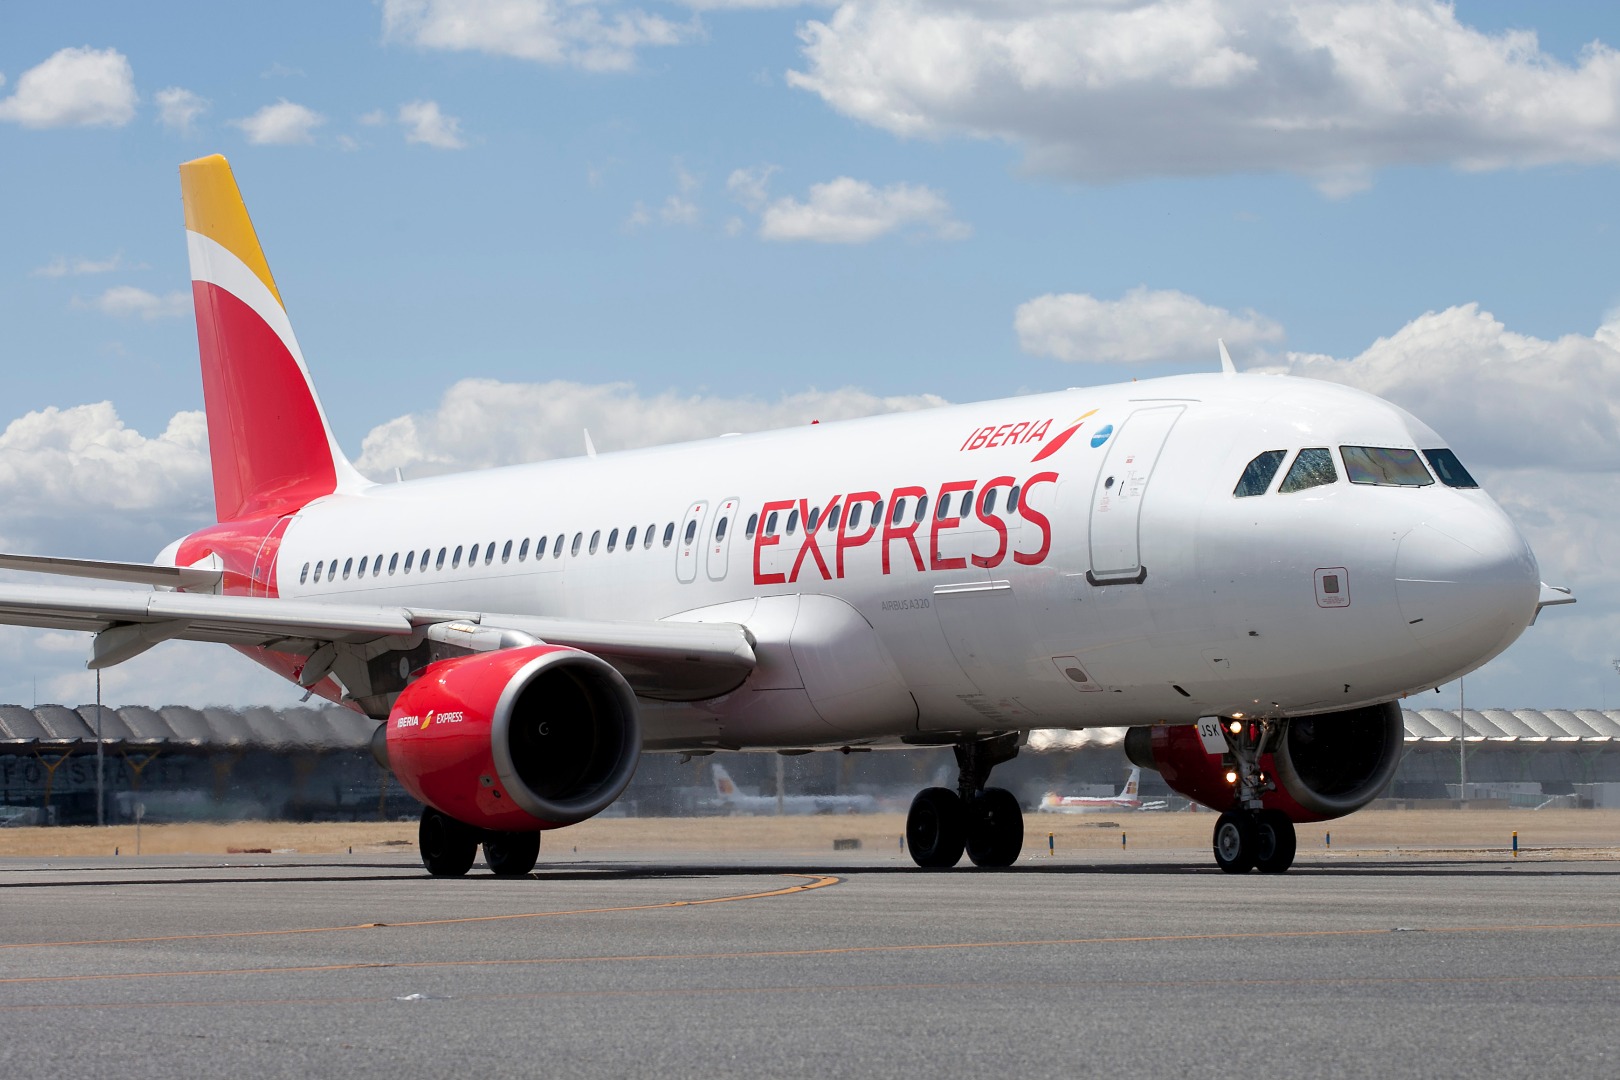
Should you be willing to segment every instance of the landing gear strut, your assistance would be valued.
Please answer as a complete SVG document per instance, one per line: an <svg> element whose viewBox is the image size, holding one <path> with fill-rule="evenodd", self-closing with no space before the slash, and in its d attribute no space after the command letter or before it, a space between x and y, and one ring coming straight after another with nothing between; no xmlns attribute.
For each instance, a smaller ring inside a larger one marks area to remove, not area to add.
<svg viewBox="0 0 1620 1080"><path fill-rule="evenodd" d="M419 847L423 863L430 875L437 877L463 877L472 867L481 843L489 869L498 877L520 877L529 874L536 864L540 846L540 832L484 832L463 823L431 807L424 807L419 826Z"/></svg>
<svg viewBox="0 0 1620 1080"><path fill-rule="evenodd" d="M1021 850L1024 830L1022 812L1015 797L1005 789L984 787L993 767L1018 755L1020 734L1008 733L984 739L957 743L954 748L959 767L958 789L926 788L915 797L908 815L906 831L908 849L918 866L947 869L959 861L964 851L977 867L1004 867L1014 864Z"/></svg>
<svg viewBox="0 0 1620 1080"><path fill-rule="evenodd" d="M1296 832L1292 821L1283 812L1264 808L1263 795L1276 787L1259 765L1261 755L1286 733L1283 723L1269 720L1226 720L1221 724L1237 776L1237 805L1220 815L1215 826L1212 847L1217 865L1227 873L1245 873L1254 868L1263 873L1281 873L1290 868L1296 853Z"/></svg>

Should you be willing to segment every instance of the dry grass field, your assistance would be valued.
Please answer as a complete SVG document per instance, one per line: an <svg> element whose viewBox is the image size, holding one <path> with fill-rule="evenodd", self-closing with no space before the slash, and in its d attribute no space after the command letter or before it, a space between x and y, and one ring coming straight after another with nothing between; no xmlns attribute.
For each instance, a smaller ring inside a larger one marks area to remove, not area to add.
<svg viewBox="0 0 1620 1080"><path fill-rule="evenodd" d="M1299 827L1300 856L1364 857L1400 855L1479 858L1507 852L1516 829L1523 857L1620 859L1620 810L1367 810L1333 822ZM783 817L599 818L546 836L541 857L618 858L670 853L804 856L833 851L834 839L860 839L862 855L901 857L902 814ZM416 823L316 823L243 822L222 824L148 825L140 828L140 853L218 855L263 852L315 854L415 851ZM1131 813L1072 816L1031 813L1026 818L1025 856L1045 855L1050 832L1059 857L1104 858L1128 845L1129 852L1192 852L1207 849L1215 815L1204 813ZM134 826L11 828L0 830L0 857L63 857L135 854L137 839Z"/></svg>

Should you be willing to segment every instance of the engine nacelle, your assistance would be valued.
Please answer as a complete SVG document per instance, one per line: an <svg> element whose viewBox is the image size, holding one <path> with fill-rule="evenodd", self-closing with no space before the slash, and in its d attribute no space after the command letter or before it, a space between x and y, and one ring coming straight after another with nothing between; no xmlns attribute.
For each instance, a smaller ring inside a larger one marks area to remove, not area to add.
<svg viewBox="0 0 1620 1080"><path fill-rule="evenodd" d="M563 646L533 645L433 662L400 694L386 724L387 765L411 795L466 824L499 831L533 831L572 825L602 811L622 793L634 772L642 743L634 693L616 669L594 655Z"/></svg>
<svg viewBox="0 0 1620 1080"><path fill-rule="evenodd" d="M1266 808L1283 811L1296 823L1336 818L1360 809L1380 794L1392 779L1404 749L1404 723L1399 705L1388 703L1346 711L1286 720L1275 751L1261 755L1260 766L1275 781L1276 789L1262 796ZM1133 764L1158 771L1172 790L1220 812L1236 804L1236 788L1227 782L1223 756L1206 752L1194 725L1131 727L1125 741L1126 754Z"/></svg>

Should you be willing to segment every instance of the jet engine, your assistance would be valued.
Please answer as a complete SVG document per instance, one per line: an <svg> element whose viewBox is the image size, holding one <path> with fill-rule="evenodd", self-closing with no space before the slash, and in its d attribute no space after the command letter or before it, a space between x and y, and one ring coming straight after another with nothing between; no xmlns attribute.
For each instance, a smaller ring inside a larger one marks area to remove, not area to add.
<svg viewBox="0 0 1620 1080"><path fill-rule="evenodd" d="M604 660L576 649L542 644L459 657L430 664L400 694L386 724L381 757L411 795L463 823L491 831L528 832L571 825L599 813L623 792L635 769L642 741L635 697L623 677Z"/></svg>
<svg viewBox="0 0 1620 1080"><path fill-rule="evenodd" d="M1345 711L1276 721L1279 726L1268 751L1260 755L1260 767L1275 786L1262 797L1266 808L1282 811L1295 823L1331 819L1356 811L1377 797L1391 781L1404 749L1404 724L1398 704L1388 703ZM1207 753L1194 725L1131 727L1125 741L1126 754L1133 764L1160 772L1168 786L1179 793L1220 812L1235 807L1236 786L1227 779L1230 763L1224 755Z"/></svg>

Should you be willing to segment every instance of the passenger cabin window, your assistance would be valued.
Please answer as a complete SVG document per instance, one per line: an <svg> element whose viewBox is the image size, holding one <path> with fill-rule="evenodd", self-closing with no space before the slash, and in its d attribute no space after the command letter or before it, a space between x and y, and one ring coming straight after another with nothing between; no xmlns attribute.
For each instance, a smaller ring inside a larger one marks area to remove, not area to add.
<svg viewBox="0 0 1620 1080"><path fill-rule="evenodd" d="M1414 449L1398 448L1340 446L1349 480L1354 484L1385 486L1429 486L1435 482L1424 466Z"/></svg>
<svg viewBox="0 0 1620 1080"><path fill-rule="evenodd" d="M1021 508L1019 500L1021 490L1020 485L1013 485L1009 491L1007 502L1007 512L1011 514L1019 512Z"/></svg>
<svg viewBox="0 0 1620 1080"><path fill-rule="evenodd" d="M361 577L365 576L368 564L368 557L362 557L359 564L358 569L357 576Z"/></svg>
<svg viewBox="0 0 1620 1080"><path fill-rule="evenodd" d="M513 551L514 543L512 540L507 540L502 550L501 560L504 564L509 561ZM525 539L523 547L527 548L527 542Z"/></svg>
<svg viewBox="0 0 1620 1080"><path fill-rule="evenodd" d="M609 534L606 549L608 553L612 553L616 550L619 534L619 530L614 527Z"/></svg>
<svg viewBox="0 0 1620 1080"><path fill-rule="evenodd" d="M775 535L778 521L778 512L774 511L768 516L766 523L766 535Z"/></svg>
<svg viewBox="0 0 1620 1080"><path fill-rule="evenodd" d="M645 528L643 544L644 549L650 549L653 544L656 531L656 524L650 524Z"/></svg>
<svg viewBox="0 0 1620 1080"><path fill-rule="evenodd" d="M565 539L564 534L558 534L555 539L552 550L552 559L560 558Z"/></svg>
<svg viewBox="0 0 1620 1080"><path fill-rule="evenodd" d="M750 514L750 516L745 528L745 534L746 538L751 539L755 536L758 520L758 513Z"/></svg>
<svg viewBox="0 0 1620 1080"><path fill-rule="evenodd" d="M797 528L799 515L798 509L794 509L789 514L786 525L786 534L791 535L795 533ZM690 542L690 537L687 541Z"/></svg>
<svg viewBox="0 0 1620 1080"><path fill-rule="evenodd" d="M589 545L589 554L594 555L597 551L601 537L601 530L594 530Z"/></svg>
<svg viewBox="0 0 1620 1080"><path fill-rule="evenodd" d="M865 503L857 502L850 509L848 521L848 527L851 532L858 529L861 523Z"/></svg>
<svg viewBox="0 0 1620 1080"><path fill-rule="evenodd" d="M683 545L691 545L695 539L697 524L695 519L688 523L683 535ZM790 533L791 531L791 517L790 519Z"/></svg>
<svg viewBox="0 0 1620 1080"><path fill-rule="evenodd" d="M373 562L372 576L375 577L379 576L382 570L383 555L380 552L375 558Z"/></svg>
<svg viewBox="0 0 1620 1080"><path fill-rule="evenodd" d="M871 516L871 524L874 529L882 520L884 511L884 501L880 499L874 504Z"/></svg>
<svg viewBox="0 0 1620 1080"><path fill-rule="evenodd" d="M486 548L484 561L486 565L492 565L494 557L496 544L492 541ZM506 545L506 554L510 555L511 544L509 540ZM507 560L503 556L503 562Z"/></svg>
<svg viewBox="0 0 1620 1080"><path fill-rule="evenodd" d="M300 575L299 581L301 585L307 582L311 569L310 564L306 562L303 566Z"/></svg>
<svg viewBox="0 0 1620 1080"><path fill-rule="evenodd" d="M726 534L729 518L722 516L718 522L715 531L715 542L717 543L723 540Z"/></svg>
<svg viewBox="0 0 1620 1080"><path fill-rule="evenodd" d="M406 553L403 569L404 573L408 574L412 571L415 554L414 550Z"/></svg>
<svg viewBox="0 0 1620 1080"><path fill-rule="evenodd" d="M836 530L839 524L842 512L842 506L835 505L828 514L826 520L826 527L828 531Z"/></svg>
<svg viewBox="0 0 1620 1080"><path fill-rule="evenodd" d="M983 492L981 498L981 512L987 516L994 514L996 508L997 496L997 490L993 487L987 487Z"/></svg>
<svg viewBox="0 0 1620 1080"><path fill-rule="evenodd" d="M674 528L673 522L666 524L662 541L662 546L669 547L673 540Z"/></svg>
<svg viewBox="0 0 1620 1080"><path fill-rule="evenodd" d="M1330 451L1325 448L1307 448L1300 451L1279 489L1279 493L1290 493L1335 483L1337 476Z"/></svg>
<svg viewBox="0 0 1620 1080"><path fill-rule="evenodd" d="M928 496L924 495L919 498L914 513L914 521L920 523L926 518L929 501Z"/></svg>
<svg viewBox="0 0 1620 1080"><path fill-rule="evenodd" d="M894 500L891 523L897 525L903 520L907 504L907 500L904 498Z"/></svg>
<svg viewBox="0 0 1620 1080"><path fill-rule="evenodd" d="M1268 489L1286 454L1284 450L1272 450L1261 453L1247 464L1233 492L1234 497L1248 497L1264 495Z"/></svg>
<svg viewBox="0 0 1620 1080"><path fill-rule="evenodd" d="M950 494L944 494L940 499L936 508L936 519L943 520L949 516L952 498Z"/></svg>
<svg viewBox="0 0 1620 1080"><path fill-rule="evenodd" d="M808 516L806 520L806 528L807 532L814 532L820 523L820 508L811 508Z"/></svg>
<svg viewBox="0 0 1620 1080"><path fill-rule="evenodd" d="M1478 484L1461 464L1453 451L1443 448L1422 451L1424 456L1443 484L1455 488L1477 488Z"/></svg>
<svg viewBox="0 0 1620 1080"><path fill-rule="evenodd" d="M446 560L448 549L442 546L438 552L435 562L435 570L442 570Z"/></svg>
<svg viewBox="0 0 1620 1080"><path fill-rule="evenodd" d="M518 558L520 562L525 561L530 547L530 542L528 538L524 538L519 544L518 553ZM543 548L543 541L537 548L537 556Z"/></svg>
<svg viewBox="0 0 1620 1080"><path fill-rule="evenodd" d="M477 562L480 545L475 543L471 547L468 557L468 563L469 567L473 566ZM457 558L459 559L460 550L458 547ZM456 564L453 561L453 566Z"/></svg>
<svg viewBox="0 0 1620 1080"><path fill-rule="evenodd" d="M625 539L625 550L628 551L634 548L637 534L637 527L632 526L629 530Z"/></svg>
<svg viewBox="0 0 1620 1080"><path fill-rule="evenodd" d="M459 568L465 547L459 544L454 550L451 560L451 567L453 570Z"/></svg>
<svg viewBox="0 0 1620 1080"><path fill-rule="evenodd" d="M583 541L583 533L577 531L570 546L570 551L571 557L576 557L579 555Z"/></svg>
<svg viewBox="0 0 1620 1080"><path fill-rule="evenodd" d="M393 576L396 572L399 562L399 553L395 552L390 558L388 568L389 575Z"/></svg>

